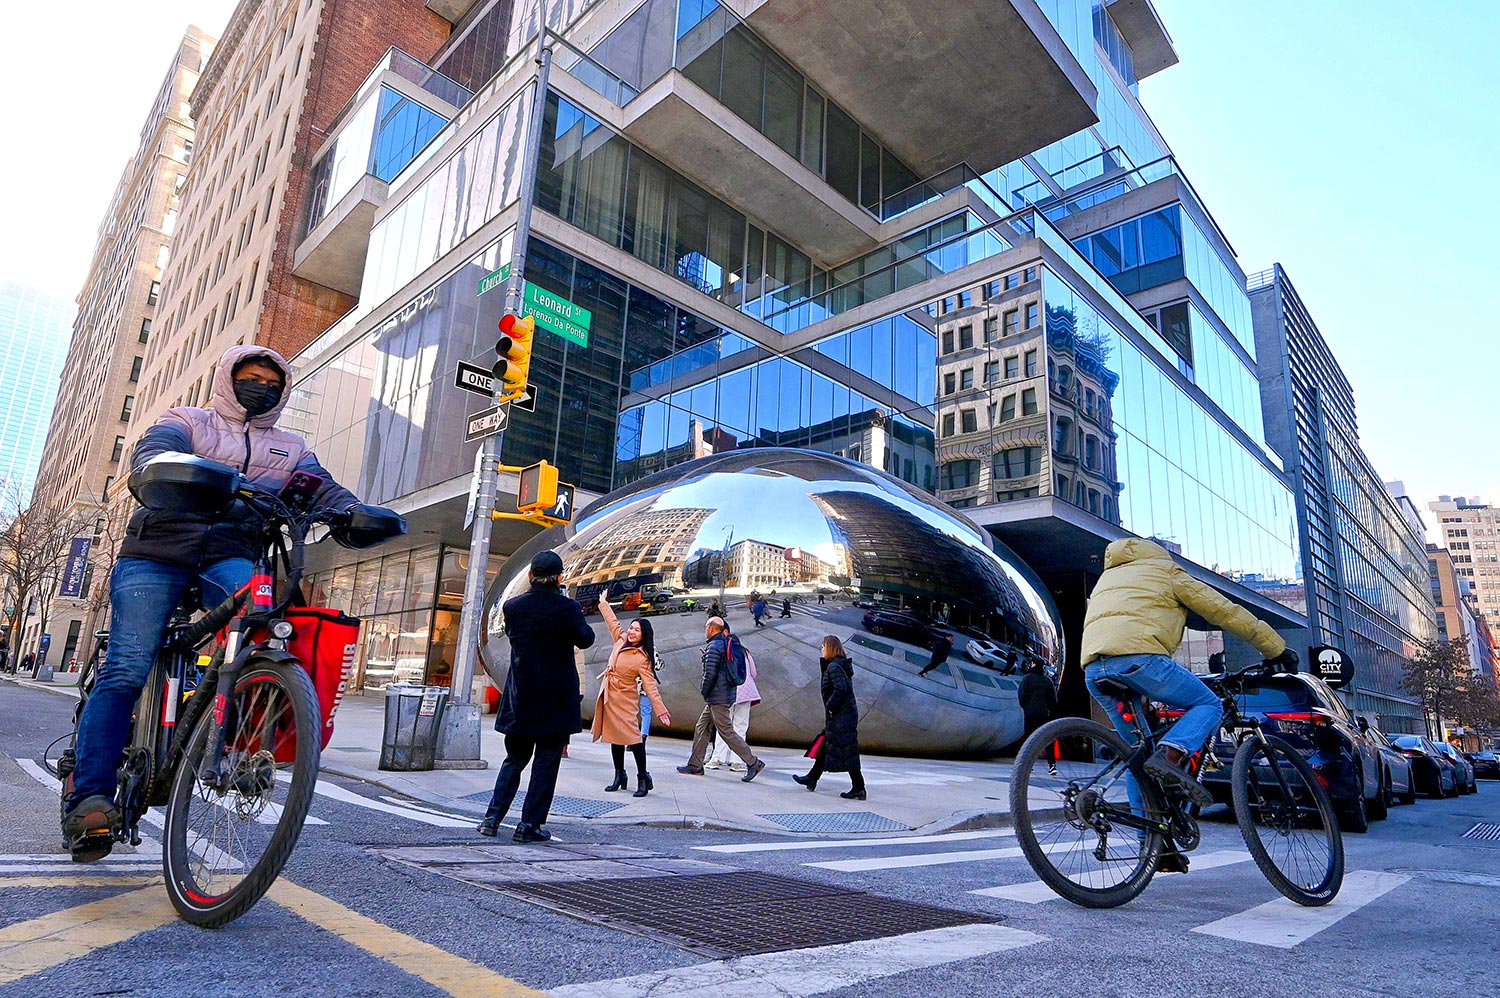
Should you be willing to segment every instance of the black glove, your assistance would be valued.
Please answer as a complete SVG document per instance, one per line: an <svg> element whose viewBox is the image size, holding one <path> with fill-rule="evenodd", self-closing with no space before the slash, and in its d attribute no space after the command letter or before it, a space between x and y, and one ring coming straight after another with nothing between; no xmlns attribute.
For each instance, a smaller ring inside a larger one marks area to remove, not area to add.
<svg viewBox="0 0 1500 998"><path fill-rule="evenodd" d="M1298 654L1288 646L1280 655L1275 658L1268 660L1269 664L1275 666L1281 671L1290 673L1296 671L1300 660Z"/></svg>

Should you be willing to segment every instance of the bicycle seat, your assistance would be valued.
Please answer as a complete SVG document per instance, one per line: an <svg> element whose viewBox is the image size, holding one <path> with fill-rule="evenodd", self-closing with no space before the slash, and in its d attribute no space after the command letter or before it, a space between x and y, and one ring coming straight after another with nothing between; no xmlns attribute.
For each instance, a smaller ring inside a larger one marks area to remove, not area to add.
<svg viewBox="0 0 1500 998"><path fill-rule="evenodd" d="M1139 692L1125 684L1112 679L1104 679L1096 682L1095 687L1102 694L1120 699L1130 700L1140 696Z"/></svg>

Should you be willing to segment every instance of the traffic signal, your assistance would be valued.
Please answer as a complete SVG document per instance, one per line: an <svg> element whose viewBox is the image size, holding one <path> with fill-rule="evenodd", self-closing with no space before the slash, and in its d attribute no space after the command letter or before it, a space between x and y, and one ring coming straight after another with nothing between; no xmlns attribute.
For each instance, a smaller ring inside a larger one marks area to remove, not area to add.
<svg viewBox="0 0 1500 998"><path fill-rule="evenodd" d="M558 469L545 461L524 468L520 473L517 497L517 512L522 513L549 512L557 503L558 483Z"/></svg>
<svg viewBox="0 0 1500 998"><path fill-rule="evenodd" d="M500 336L496 343L497 360L492 370L493 375L501 387L499 401L506 401L520 396L526 389L535 323L531 316L519 317L508 312L499 322Z"/></svg>

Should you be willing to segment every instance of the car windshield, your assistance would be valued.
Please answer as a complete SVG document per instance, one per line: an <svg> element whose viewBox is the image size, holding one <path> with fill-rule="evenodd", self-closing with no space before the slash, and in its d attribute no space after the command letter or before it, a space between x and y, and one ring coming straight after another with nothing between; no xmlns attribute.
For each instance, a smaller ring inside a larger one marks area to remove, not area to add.
<svg viewBox="0 0 1500 998"><path fill-rule="evenodd" d="M1423 749L1422 740L1417 736L1409 736L1398 736L1393 740L1398 747L1409 749Z"/></svg>
<svg viewBox="0 0 1500 998"><path fill-rule="evenodd" d="M1258 711L1272 711L1290 708L1304 708L1317 706L1310 690L1303 684L1296 682L1287 682L1256 687L1248 686L1243 689L1243 709Z"/></svg>

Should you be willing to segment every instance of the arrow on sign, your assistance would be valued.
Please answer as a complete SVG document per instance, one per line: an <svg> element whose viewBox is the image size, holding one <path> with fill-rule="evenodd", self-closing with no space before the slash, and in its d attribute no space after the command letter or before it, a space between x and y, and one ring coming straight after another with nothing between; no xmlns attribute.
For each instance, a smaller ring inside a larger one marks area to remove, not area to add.
<svg viewBox="0 0 1500 998"><path fill-rule="evenodd" d="M508 411L504 406L492 406L468 417L465 434L465 443L473 442L503 431L507 423Z"/></svg>
<svg viewBox="0 0 1500 998"><path fill-rule="evenodd" d="M455 387L488 397L493 394L493 377L490 371L468 363L460 362L455 375ZM536 401L536 390L528 385L523 394L509 403L515 407L528 411L535 411Z"/></svg>

